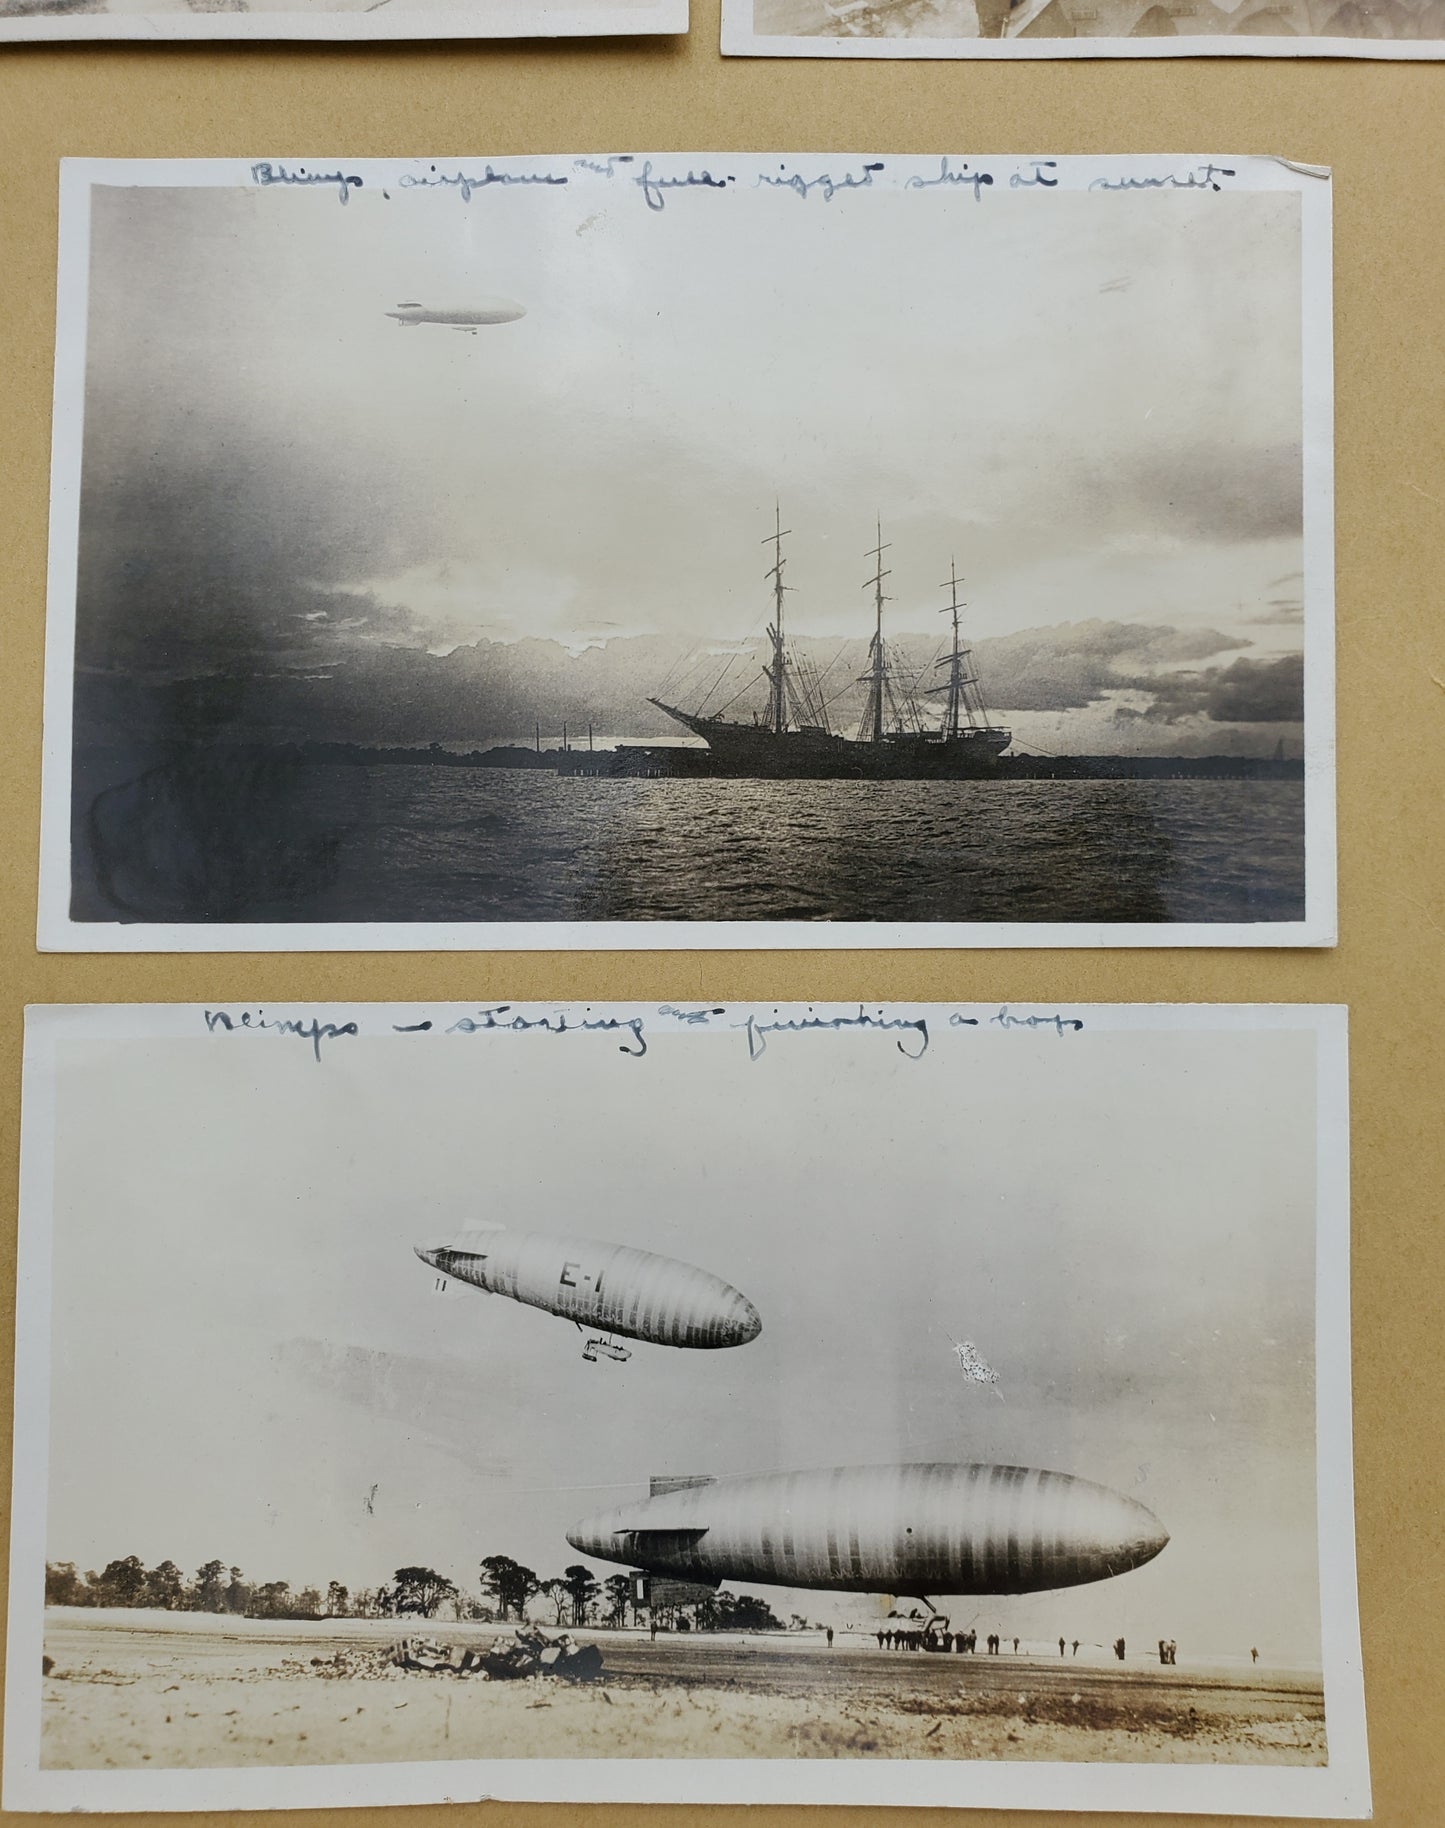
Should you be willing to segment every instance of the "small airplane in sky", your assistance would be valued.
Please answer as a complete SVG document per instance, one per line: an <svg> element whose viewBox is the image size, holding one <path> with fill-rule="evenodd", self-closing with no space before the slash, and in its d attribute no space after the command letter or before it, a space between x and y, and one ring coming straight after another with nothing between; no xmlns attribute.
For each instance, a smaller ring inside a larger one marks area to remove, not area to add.
<svg viewBox="0 0 1445 1828"><path fill-rule="evenodd" d="M526 315L524 307L508 300L495 298L479 301L476 305L463 309L432 309L416 301L405 301L384 315L403 325L412 327L424 324L438 325L475 335L479 326L512 322Z"/></svg>

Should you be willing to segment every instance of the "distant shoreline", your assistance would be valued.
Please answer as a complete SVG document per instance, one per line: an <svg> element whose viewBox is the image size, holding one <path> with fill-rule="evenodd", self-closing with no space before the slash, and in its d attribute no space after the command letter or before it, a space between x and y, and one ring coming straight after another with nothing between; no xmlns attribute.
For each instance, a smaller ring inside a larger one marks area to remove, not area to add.
<svg viewBox="0 0 1445 1828"><path fill-rule="evenodd" d="M546 770L587 778L749 779L774 777L738 776L723 768L709 749L700 746L629 743L610 749L577 748L538 750L509 745L465 752L449 751L438 745L420 749L327 742L300 745L301 759L321 765L375 765L502 768L526 771ZM1198 756L1083 755L1007 755L998 757L990 770L968 779L999 780L1196 779L1203 780L1304 780L1304 759L1218 755ZM784 779L835 778L788 775Z"/></svg>

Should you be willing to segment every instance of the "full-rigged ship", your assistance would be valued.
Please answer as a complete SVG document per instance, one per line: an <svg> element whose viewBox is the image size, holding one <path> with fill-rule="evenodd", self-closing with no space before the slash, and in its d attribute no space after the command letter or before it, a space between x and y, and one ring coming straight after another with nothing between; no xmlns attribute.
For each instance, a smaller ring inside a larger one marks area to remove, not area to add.
<svg viewBox="0 0 1445 1828"><path fill-rule="evenodd" d="M648 700L708 744L711 773L748 778L974 779L996 773L999 756L1011 745L1012 731L991 724L970 648L962 641L956 569L950 565L948 614L952 615L952 648L932 669L944 672L942 682L921 689L901 679L883 635L885 552L880 523L876 546L866 556L875 561L873 574L864 584L874 592L875 624L869 647L867 671L853 683L867 686L866 705L855 736L833 730L821 678L791 650L785 635L784 537L779 512L771 536L774 564L765 575L773 584L774 614L767 630L772 660L762 670L769 687L768 711L747 722L726 719L721 713L690 712L656 697ZM936 724L919 703L920 696L942 696L942 716Z"/></svg>

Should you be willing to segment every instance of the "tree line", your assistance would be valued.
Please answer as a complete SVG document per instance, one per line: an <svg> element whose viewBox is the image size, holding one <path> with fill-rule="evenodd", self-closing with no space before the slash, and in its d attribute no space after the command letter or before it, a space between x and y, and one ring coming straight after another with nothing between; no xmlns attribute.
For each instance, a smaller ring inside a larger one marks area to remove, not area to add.
<svg viewBox="0 0 1445 1828"><path fill-rule="evenodd" d="M640 1622L643 1610L634 1600L630 1576L616 1572L600 1583L588 1569L578 1563L547 1579L510 1557L495 1554L480 1561L478 1590L470 1595L436 1570L421 1566L399 1568L388 1583L354 1592L338 1581L294 1590L287 1581L253 1582L238 1568L220 1560L208 1561L189 1578L169 1559L150 1569L135 1555L108 1562L103 1570L81 1573L74 1562L47 1562L44 1601L53 1606L155 1608L270 1619L410 1617L523 1622L536 1604L551 1608L555 1626L599 1624L617 1627ZM680 1628L766 1630L783 1628L764 1600L720 1591L691 1606L668 1608L668 1623Z"/></svg>

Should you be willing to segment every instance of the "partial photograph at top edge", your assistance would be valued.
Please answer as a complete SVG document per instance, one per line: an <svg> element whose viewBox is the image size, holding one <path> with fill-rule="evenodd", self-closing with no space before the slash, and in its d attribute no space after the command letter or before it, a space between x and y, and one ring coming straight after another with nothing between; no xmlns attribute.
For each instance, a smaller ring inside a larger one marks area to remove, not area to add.
<svg viewBox="0 0 1445 1828"><path fill-rule="evenodd" d="M1418 57L1445 57L1445 0L725 0L729 15L736 11L738 29L762 41L779 37L847 41L857 49L869 41L957 42L963 55L968 44L1014 45L1024 57L1041 41L1113 41L1117 47L1147 41L1205 39L1249 53L1263 40L1279 41L1278 52L1309 51L1312 41L1345 41L1345 49L1329 53L1350 55L1349 40L1358 42L1360 54L1370 55L1372 46L1399 44Z"/></svg>
<svg viewBox="0 0 1445 1828"><path fill-rule="evenodd" d="M687 33L688 0L461 0L0 0L0 44L7 40L244 38L391 39L533 37Z"/></svg>
<svg viewBox="0 0 1445 1828"><path fill-rule="evenodd" d="M820 205L763 187L620 208L616 192L501 190L484 199L310 190L108 185L92 190L72 709L70 920L91 930L145 923L257 928L356 923L621 923L644 946L648 923L793 923L975 928L984 944L1021 925L1278 927L1306 916L1306 657L1330 640L1328 604L1306 613L1300 197L1290 190L1218 196L877 192Z"/></svg>

